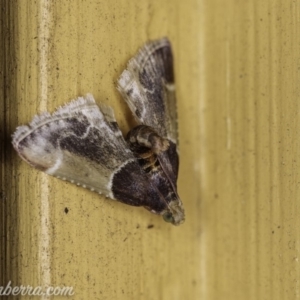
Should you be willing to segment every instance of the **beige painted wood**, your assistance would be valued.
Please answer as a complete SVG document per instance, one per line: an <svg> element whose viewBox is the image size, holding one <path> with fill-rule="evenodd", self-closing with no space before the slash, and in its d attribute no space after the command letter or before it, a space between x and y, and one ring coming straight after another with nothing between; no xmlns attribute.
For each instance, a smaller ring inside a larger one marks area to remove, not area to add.
<svg viewBox="0 0 300 300"><path fill-rule="evenodd" d="M1 50L1 156L2 160L1 181L1 286L11 280L13 285L74 286L75 295L69 299L205 299L209 300L220 299L299 299L299 230L300 226L299 191L299 123L300 1L285 0L247 1L228 0L146 1L78 1L37 1L5 0L2 8L1 40L5 42ZM131 114L115 88L115 84L127 61L145 41L168 35L174 47L178 102L181 163L179 178L179 192L186 208L186 223L179 227L172 226L143 209L135 208L105 199L91 192L43 174L31 168L17 156L10 144L10 135L17 125L27 123L35 114L45 110L51 111L73 98L88 92L93 93L98 103L103 102L114 107L121 128L125 134L132 124Z"/></svg>

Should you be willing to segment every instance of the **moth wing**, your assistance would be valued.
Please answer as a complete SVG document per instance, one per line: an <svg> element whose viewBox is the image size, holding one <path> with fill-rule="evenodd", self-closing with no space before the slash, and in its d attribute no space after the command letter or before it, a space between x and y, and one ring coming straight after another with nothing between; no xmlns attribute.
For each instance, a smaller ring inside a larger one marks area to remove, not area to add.
<svg viewBox="0 0 300 300"><path fill-rule="evenodd" d="M167 138L176 144L178 139L177 132L177 116L174 77L173 64L173 56L170 42L166 37L162 39L147 43L144 47L140 49L136 56L129 61L127 68L121 75L118 82L118 89L126 101L138 123L153 127L161 136Z"/></svg>
<svg viewBox="0 0 300 300"><path fill-rule="evenodd" d="M157 155L158 159L163 170L165 174L172 184L175 191L177 188L177 182L179 166L179 159L177 151L176 146L175 144L171 142L169 147L168 150L162 152Z"/></svg>
<svg viewBox="0 0 300 300"><path fill-rule="evenodd" d="M69 181L114 198L111 189L113 174L134 158L126 143L118 126L111 108L102 105L99 110L92 95L88 94L85 98L81 97L60 108L52 114L46 113L35 117L29 126L19 126L13 136L13 145L21 157L31 165L49 174Z"/></svg>

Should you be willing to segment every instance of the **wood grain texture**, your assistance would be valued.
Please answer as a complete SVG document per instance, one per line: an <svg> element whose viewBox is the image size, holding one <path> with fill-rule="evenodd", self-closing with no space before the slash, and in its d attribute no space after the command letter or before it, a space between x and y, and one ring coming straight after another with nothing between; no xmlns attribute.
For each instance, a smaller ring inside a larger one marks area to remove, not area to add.
<svg viewBox="0 0 300 300"><path fill-rule="evenodd" d="M74 286L75 295L69 299L209 299L273 299L300 299L299 282L299 238L300 234L299 181L299 88L300 34L299 1L244 1L230 0L225 3L220 0L150 1L37 1L5 0L2 7L1 40L5 42L1 54L1 148L1 286L11 280L13 285L28 285ZM98 103L102 102L113 107L122 130L125 134L134 123L130 111L115 89L116 82L127 62L144 42L167 35L173 43L178 103L180 154L179 191L186 210L186 223L179 227L172 226L143 209L131 207L105 199L91 192L43 174L31 168L17 156L10 144L10 136L17 125L27 123L37 113L47 110L51 111L73 98L91 91Z"/></svg>

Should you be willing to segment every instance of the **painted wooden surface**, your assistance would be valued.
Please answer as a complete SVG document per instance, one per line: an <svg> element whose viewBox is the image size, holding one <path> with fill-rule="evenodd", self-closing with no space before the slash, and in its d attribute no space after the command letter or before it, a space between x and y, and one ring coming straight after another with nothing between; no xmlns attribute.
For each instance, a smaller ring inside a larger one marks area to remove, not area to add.
<svg viewBox="0 0 300 300"><path fill-rule="evenodd" d="M236 1L205 0L169 1L92 1L29 1L5 0L2 8L1 39L4 43L1 52L1 176L1 286L12 280L12 285L73 286L75 295L69 299L208 299L299 299L299 224L299 125L300 1ZM20 159L10 145L10 136L17 125L27 123L37 113L47 110L51 111L75 97L91 92L98 103L102 102L113 107L121 129L125 134L132 124L131 114L115 88L116 81L129 59L145 41L167 35L173 43L177 88L181 161L179 179L179 191L186 210L186 223L176 228L143 209L127 206L101 197L91 192L43 174L33 169Z"/></svg>

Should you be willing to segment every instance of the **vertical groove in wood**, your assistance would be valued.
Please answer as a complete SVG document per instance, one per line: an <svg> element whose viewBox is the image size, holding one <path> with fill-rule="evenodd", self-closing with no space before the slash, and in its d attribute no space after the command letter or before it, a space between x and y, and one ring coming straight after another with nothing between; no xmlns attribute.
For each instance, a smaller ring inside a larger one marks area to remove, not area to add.
<svg viewBox="0 0 300 300"><path fill-rule="evenodd" d="M11 121L14 116L10 112L10 100L15 97L16 85L15 77L16 67L15 42L16 44L15 31L17 23L14 7L14 1L3 1L1 9L1 41L0 60L1 88L0 111L1 115L0 120L0 137L1 175L0 199L1 219L1 263L0 286L5 286L10 280L16 284L18 280L18 244L15 239L18 234L18 208L16 200L15 202L16 190L13 181L14 177L13 160L10 132L11 134Z"/></svg>
<svg viewBox="0 0 300 300"><path fill-rule="evenodd" d="M0 178L0 236L1 234L0 243L0 285L4 285L6 278L4 278L5 274L6 264L6 254L5 250L6 240L6 230L5 209L4 201L5 197L4 192L4 173L5 175L4 166L5 155L4 152L4 143L2 142L0 145L0 157L1 161ZM0 53L0 70L3 70L0 74L0 120L0 137L2 141L4 141L4 137L5 115L5 106L4 102L5 92L4 86L5 86L5 71L5 48L1 46ZM4 9L0 12L1 16L0 21L0 40L3 45L5 39L4 35L6 24L6 18L4 18L3 13L6 9L7 3L6 2L2 4Z"/></svg>
<svg viewBox="0 0 300 300"><path fill-rule="evenodd" d="M5 261L5 250L6 238L5 240L6 234L6 229L4 215L5 217L4 208L4 181L4 155L3 142L0 145L0 157L1 161L0 178L0 235L1 233L0 242L0 277L2 278L0 281L0 285L3 285L5 281L4 276L4 271L6 266L4 265ZM0 92L1 90L0 99L0 134L1 140L4 140L4 123L5 125L4 116L4 72L2 71L0 74ZM4 11L0 12L1 16L0 21L0 41L4 42L4 29L5 23L4 19L2 15ZM0 69L4 70L5 67L4 62L4 46L0 51Z"/></svg>
<svg viewBox="0 0 300 300"><path fill-rule="evenodd" d="M38 22L38 30L37 34L38 50L39 54L38 59L38 91L39 107L40 111L46 111L48 106L49 98L48 92L50 84L49 83L49 79L51 75L51 70L53 67L51 63L50 54L51 53L50 49L51 45L50 41L53 37L53 2L45 0L40 0L38 10L39 17ZM39 264L40 282L41 286L51 286L52 279L51 268L52 257L51 252L51 226L50 199L51 199L49 187L49 175L42 173L40 176L40 205L41 209L40 220L40 237L38 241Z"/></svg>

